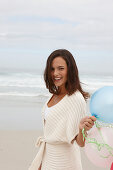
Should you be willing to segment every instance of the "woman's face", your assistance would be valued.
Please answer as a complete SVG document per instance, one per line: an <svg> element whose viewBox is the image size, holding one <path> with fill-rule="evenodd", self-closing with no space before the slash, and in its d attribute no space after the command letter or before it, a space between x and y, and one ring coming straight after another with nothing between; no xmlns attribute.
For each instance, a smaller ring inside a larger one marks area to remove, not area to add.
<svg viewBox="0 0 113 170"><path fill-rule="evenodd" d="M61 57L59 57L61 56L57 57L52 61L51 68L51 76L53 81L55 85L56 86L61 88L65 88L65 84L67 80L67 64L65 60Z"/></svg>

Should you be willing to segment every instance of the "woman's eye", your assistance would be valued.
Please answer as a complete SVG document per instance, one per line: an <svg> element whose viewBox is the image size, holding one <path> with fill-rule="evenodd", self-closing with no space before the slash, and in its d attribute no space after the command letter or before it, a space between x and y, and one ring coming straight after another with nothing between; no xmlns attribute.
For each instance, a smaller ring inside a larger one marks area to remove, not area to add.
<svg viewBox="0 0 113 170"><path fill-rule="evenodd" d="M58 69L63 70L65 68L60 68Z"/></svg>

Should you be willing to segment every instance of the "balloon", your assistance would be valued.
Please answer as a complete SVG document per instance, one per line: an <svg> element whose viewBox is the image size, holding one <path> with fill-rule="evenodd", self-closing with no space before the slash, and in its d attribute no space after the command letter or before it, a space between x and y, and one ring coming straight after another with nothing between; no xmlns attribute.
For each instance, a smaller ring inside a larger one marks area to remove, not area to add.
<svg viewBox="0 0 113 170"><path fill-rule="evenodd" d="M109 146L113 148L113 128L103 127L101 129L100 127L100 132L105 143L109 145ZM112 150L112 152L113 152L113 151Z"/></svg>
<svg viewBox="0 0 113 170"><path fill-rule="evenodd" d="M109 167L109 166L113 161L113 130L112 128L108 128L104 127L103 129L103 127L98 129L99 128L93 127L89 132L87 138L89 140L86 140L85 149L85 153L90 161L94 164L99 167L103 167L104 168Z"/></svg>
<svg viewBox="0 0 113 170"><path fill-rule="evenodd" d="M90 111L93 117L94 116L95 116L99 122L100 121L107 123L113 123L113 86L106 86L104 87L103 87L96 91L92 96L90 102Z"/></svg>
<svg viewBox="0 0 113 170"><path fill-rule="evenodd" d="M112 162L111 169L109 170L113 170L113 164Z"/></svg>

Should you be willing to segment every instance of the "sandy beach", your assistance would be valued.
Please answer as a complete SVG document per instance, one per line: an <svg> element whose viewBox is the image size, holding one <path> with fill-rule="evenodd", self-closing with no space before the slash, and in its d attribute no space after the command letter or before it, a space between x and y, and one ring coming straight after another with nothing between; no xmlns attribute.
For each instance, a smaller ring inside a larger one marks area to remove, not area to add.
<svg viewBox="0 0 113 170"><path fill-rule="evenodd" d="M0 131L0 169L5 170L27 170L31 161L39 149L35 148L34 144L36 141L37 136L41 134L40 132L34 131Z"/></svg>
<svg viewBox="0 0 113 170"><path fill-rule="evenodd" d="M35 156L38 151L38 148L35 147L35 144L38 136L43 134L42 133L42 132L37 130L27 131L7 131L1 130L0 133L0 169L3 170L27 170L31 162ZM87 158L85 154L83 149L81 149L81 154L82 160L83 170L109 170L109 168L106 168L106 169L94 166Z"/></svg>

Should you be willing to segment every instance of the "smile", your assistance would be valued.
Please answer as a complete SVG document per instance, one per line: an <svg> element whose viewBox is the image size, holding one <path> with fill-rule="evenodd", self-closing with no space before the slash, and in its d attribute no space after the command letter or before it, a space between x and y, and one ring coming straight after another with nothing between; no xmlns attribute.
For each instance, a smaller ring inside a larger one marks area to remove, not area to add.
<svg viewBox="0 0 113 170"><path fill-rule="evenodd" d="M62 79L63 78L54 78L54 81L58 81Z"/></svg>
<svg viewBox="0 0 113 170"><path fill-rule="evenodd" d="M56 80L60 80L62 78L53 78Z"/></svg>

